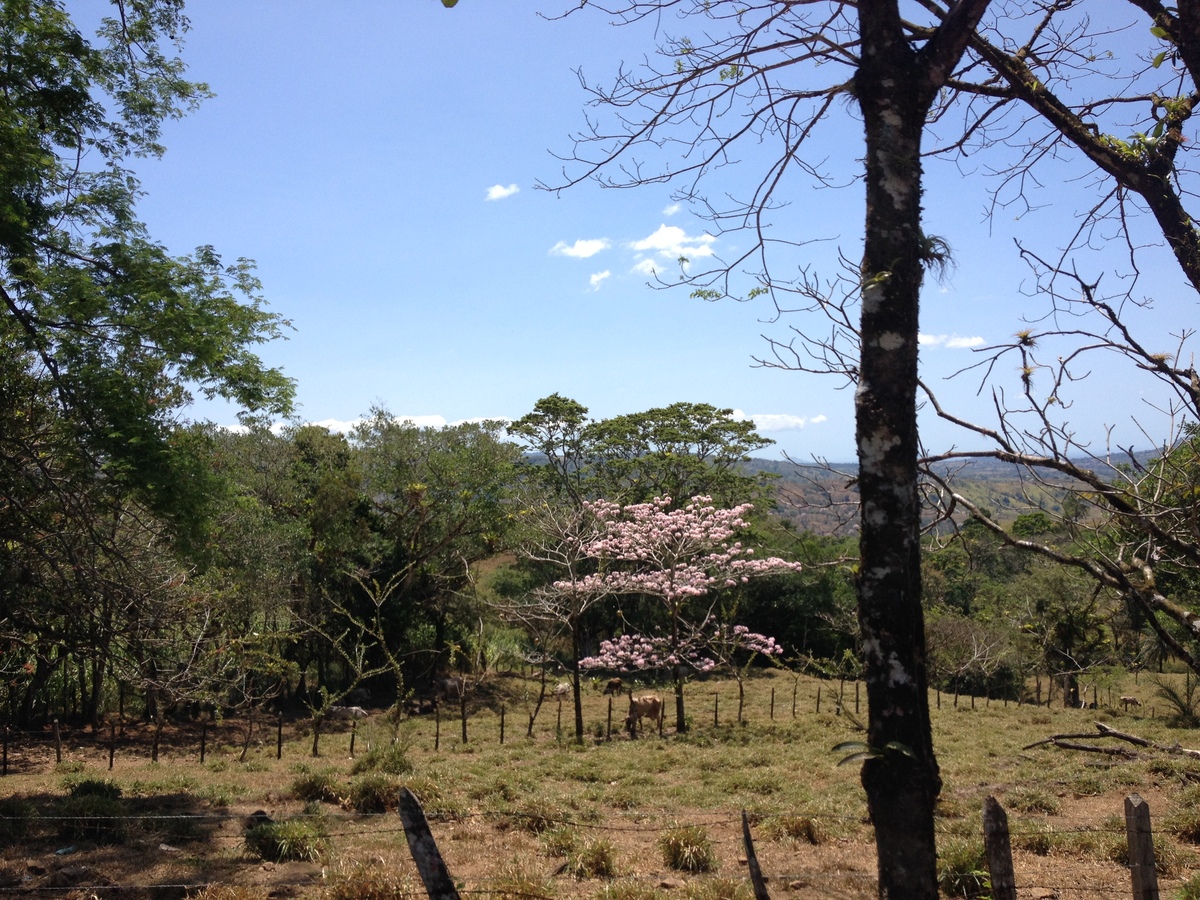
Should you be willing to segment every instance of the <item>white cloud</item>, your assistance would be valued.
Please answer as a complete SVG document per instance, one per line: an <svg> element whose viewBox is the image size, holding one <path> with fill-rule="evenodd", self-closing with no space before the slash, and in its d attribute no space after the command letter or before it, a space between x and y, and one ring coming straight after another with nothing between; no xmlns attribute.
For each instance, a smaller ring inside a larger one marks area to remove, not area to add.
<svg viewBox="0 0 1200 900"><path fill-rule="evenodd" d="M325 428L330 431L335 433L344 434L349 433L363 421L361 418L347 421L332 419L333 418L310 423L308 423L316 426Z"/></svg>
<svg viewBox="0 0 1200 900"><path fill-rule="evenodd" d="M647 277L653 277L656 273L656 267L653 259L646 258L639 261L632 268L632 272L643 275Z"/></svg>
<svg viewBox="0 0 1200 900"><path fill-rule="evenodd" d="M595 273L590 276L590 284L593 290L598 290L603 282L610 277L611 273L608 269L602 272Z"/></svg>
<svg viewBox="0 0 1200 900"><path fill-rule="evenodd" d="M681 211L681 204L675 203L666 207L662 212L663 215L668 216L672 216Z"/></svg>
<svg viewBox="0 0 1200 900"><path fill-rule="evenodd" d="M519 192L519 186L516 183L506 186L499 184L494 185L487 189L486 200L491 201L501 200L511 196Z"/></svg>
<svg viewBox="0 0 1200 900"><path fill-rule="evenodd" d="M740 410L734 410L732 418L741 420L748 419L753 421L757 429L763 432L774 432L804 429L807 425L816 425L828 421L824 414L811 417L796 416L789 414L746 414Z"/></svg>
<svg viewBox="0 0 1200 900"><path fill-rule="evenodd" d="M716 241L715 237L706 233L696 236L689 236L682 228L662 224L658 230L646 238L635 242L630 245L633 250L641 252L654 252L671 259L713 256L712 244Z"/></svg>
<svg viewBox="0 0 1200 900"><path fill-rule="evenodd" d="M578 239L572 246L560 241L550 250L550 254L566 256L574 258L589 258L610 247L612 242L604 238L601 239Z"/></svg>
<svg viewBox="0 0 1200 900"><path fill-rule="evenodd" d="M919 334L918 340L919 345L933 347L942 346L948 349L969 349L982 346L986 343L983 337L977 336L939 335Z"/></svg>

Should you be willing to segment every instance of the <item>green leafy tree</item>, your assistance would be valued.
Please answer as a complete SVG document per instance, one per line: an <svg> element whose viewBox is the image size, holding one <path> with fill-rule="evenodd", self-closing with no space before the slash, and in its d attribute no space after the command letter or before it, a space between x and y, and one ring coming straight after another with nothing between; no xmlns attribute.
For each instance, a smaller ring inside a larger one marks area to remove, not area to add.
<svg viewBox="0 0 1200 900"><path fill-rule="evenodd" d="M387 587L386 606L377 615L397 643L392 653L427 652L426 672L448 664L452 642L474 627L474 565L501 550L514 513L510 501L519 448L503 439L500 422L469 423L437 429L417 427L377 409L354 433L355 444L361 450L365 491L371 507L372 533L369 561L371 578Z"/></svg>
<svg viewBox="0 0 1200 900"><path fill-rule="evenodd" d="M19 348L38 378L45 379L74 430L70 436L112 478L143 492L154 508L173 517L184 517L189 493L170 440L175 416L195 393L228 398L249 412L278 413L289 410L293 385L279 371L263 366L252 348L281 334L287 323L265 310L251 266L245 259L227 265L210 246L178 258L152 239L134 212L139 185L127 165L132 158L163 153L159 140L163 120L181 115L208 94L205 85L185 80L183 63L170 53L188 28L179 0L117 0L95 39L85 37L62 5L52 0L21 0L0 6L0 48L5 76L0 112L0 339L7 348Z"/></svg>
<svg viewBox="0 0 1200 900"><path fill-rule="evenodd" d="M645 502L655 497L669 497L679 505L698 495L711 496L718 505L731 506L760 499L765 492L762 478L745 474L740 467L753 454L774 442L759 435L752 420L733 418L733 410L702 404L682 402L633 414L621 415L592 424L586 431L598 495L631 503Z"/></svg>

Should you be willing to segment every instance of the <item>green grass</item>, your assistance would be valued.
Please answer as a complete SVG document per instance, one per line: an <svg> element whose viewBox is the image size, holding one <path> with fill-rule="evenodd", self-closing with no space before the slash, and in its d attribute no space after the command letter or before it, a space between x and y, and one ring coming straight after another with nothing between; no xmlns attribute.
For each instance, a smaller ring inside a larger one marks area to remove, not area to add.
<svg viewBox="0 0 1200 900"><path fill-rule="evenodd" d="M791 678L770 674L750 679L744 726L711 726L712 692L721 691L722 720L733 708L734 686L719 681L687 685L687 702L694 729L686 735L647 735L632 743L618 730L610 742L589 732L582 746L554 737L554 717L543 712L532 740L526 738L514 687L509 692L506 742L499 744L498 715L472 713L469 744L463 746L456 721L443 720L439 748L435 751L432 718L402 721L396 745L390 731L363 722L356 737L357 760L349 759L349 733L325 734L318 760L298 727L277 761L272 748L247 767L236 762L240 748L211 737L209 759L202 766L194 752L155 766L128 753L111 773L98 753L67 773L49 763L10 774L4 786L10 798L0 810L0 841L18 861L33 852L34 841L188 846L177 858L193 871L218 854L221 838L241 835L241 826L171 818L177 813L220 814L222 805L264 809L284 823L306 803L319 802L331 835L314 841L323 864L368 886L376 859L397 852L396 804L402 785L418 795L439 839L478 867L511 859L478 883L480 890L516 897L521 884L569 899L662 900L655 882L631 873L663 872L667 850L655 844L671 822L709 831L708 861L725 877L687 872L686 889L719 900L737 891L745 872L736 864L741 840L707 825L749 812L762 857L808 861L850 846L869 873L871 835L857 765L838 766L837 743L864 739L851 716L832 713L829 682L823 682L822 713L814 712L817 681L802 679L795 719L791 715ZM1117 880L1124 846L1122 822L1076 818L1080 807L1120 815L1124 794L1137 789L1151 797L1161 864L1182 882L1200 871L1192 842L1200 840L1200 788L1190 789L1200 764L1175 756L1104 759L1045 746L1022 749L1053 734L1091 731L1097 711L1004 706L951 709L943 696L943 710L931 710L943 790L936 821L943 858L960 879L976 871L968 853L964 864L950 859L979 838L982 799L993 793L1009 812L1014 851L1109 867ZM1113 718L1118 727L1163 744L1198 745L1200 738L1147 711ZM673 841L671 859L706 858L701 839ZM605 697L585 693L585 723L602 719ZM66 802L91 804L60 829L55 815ZM771 684L777 686L776 720L767 715ZM378 826L362 814L382 813Z"/></svg>

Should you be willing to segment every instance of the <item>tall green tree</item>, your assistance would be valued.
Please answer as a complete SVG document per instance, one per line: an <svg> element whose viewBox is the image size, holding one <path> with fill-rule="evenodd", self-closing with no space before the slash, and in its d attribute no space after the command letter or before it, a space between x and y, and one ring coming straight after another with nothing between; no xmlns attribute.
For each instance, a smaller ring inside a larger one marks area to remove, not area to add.
<svg viewBox="0 0 1200 900"><path fill-rule="evenodd" d="M396 643L392 652L428 653L421 667L426 673L448 663L452 642L474 628L474 565L501 550L514 513L510 499L519 450L503 438L500 422L466 423L438 429L418 427L378 409L353 434L362 456L365 492L371 506L372 534L369 562L370 576L387 587L387 608L378 613Z"/></svg>
<svg viewBox="0 0 1200 900"><path fill-rule="evenodd" d="M265 309L250 262L227 263L209 246L187 256L174 256L152 238L135 213L139 185L128 164L136 157L160 155L162 122L183 114L209 93L204 85L185 79L183 62L172 54L188 28L180 0L115 0L96 37L86 37L61 3L50 0L6 0L0 7L0 277L0 340L25 352L33 371L51 386L56 403L75 428L71 437L110 477L144 493L152 507L177 518L191 497L169 438L176 417L195 393L228 398L248 412L279 413L289 410L293 385L277 370L262 365L254 346L282 335L286 322Z"/></svg>

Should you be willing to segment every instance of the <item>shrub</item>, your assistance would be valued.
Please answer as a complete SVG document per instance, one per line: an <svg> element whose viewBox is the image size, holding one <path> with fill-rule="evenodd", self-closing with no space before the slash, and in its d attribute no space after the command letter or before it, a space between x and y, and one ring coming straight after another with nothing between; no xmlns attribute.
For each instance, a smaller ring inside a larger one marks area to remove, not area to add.
<svg viewBox="0 0 1200 900"><path fill-rule="evenodd" d="M402 784L392 776L380 773L371 773L355 779L351 782L346 802L351 808L360 813L383 813L397 808Z"/></svg>
<svg viewBox="0 0 1200 900"><path fill-rule="evenodd" d="M110 779L84 779L71 784L68 789L69 796L76 797L97 797L118 800L122 795L122 788Z"/></svg>
<svg viewBox="0 0 1200 900"><path fill-rule="evenodd" d="M373 772L393 775L402 775L412 771L413 767L408 757L409 745L400 741L373 747L364 755L356 759L351 770L352 775Z"/></svg>
<svg viewBox="0 0 1200 900"><path fill-rule="evenodd" d="M796 815L785 815L768 818L763 826L764 834L770 839L780 841L787 839L806 842L813 845L821 844L825 838L824 832L818 821L813 817Z"/></svg>
<svg viewBox="0 0 1200 900"><path fill-rule="evenodd" d="M212 885L195 894L189 894L189 900L267 900L271 896L268 887L260 887L225 885Z"/></svg>
<svg viewBox="0 0 1200 900"><path fill-rule="evenodd" d="M616 881L604 885L596 894L596 900L664 900L668 896L664 891L636 881Z"/></svg>
<svg viewBox="0 0 1200 900"><path fill-rule="evenodd" d="M749 881L741 879L716 877L705 879L689 881L684 888L684 894L687 900L753 900L754 894Z"/></svg>
<svg viewBox="0 0 1200 900"><path fill-rule="evenodd" d="M525 802L514 815L520 828L534 835L539 835L562 823L562 812L557 806L544 800L535 799Z"/></svg>
<svg viewBox="0 0 1200 900"><path fill-rule="evenodd" d="M1042 813L1055 816L1060 810L1060 804L1057 797L1044 789L1035 787L1022 787L1014 790L1005 796L1005 801L1009 807L1025 813Z"/></svg>
<svg viewBox="0 0 1200 900"><path fill-rule="evenodd" d="M598 839L587 843L568 854L567 862L565 871L577 879L602 878L610 879L616 876L615 849L612 843L605 839Z"/></svg>
<svg viewBox="0 0 1200 900"><path fill-rule="evenodd" d="M381 865L355 864L348 868L341 867L331 876L328 884L321 895L322 900L404 900L421 895L422 891L407 875Z"/></svg>
<svg viewBox="0 0 1200 900"><path fill-rule="evenodd" d="M676 824L668 828L660 837L658 843L663 855L664 863L670 868L681 871L700 873L715 871L717 867L717 862L713 848L705 829L700 826Z"/></svg>
<svg viewBox="0 0 1200 900"><path fill-rule="evenodd" d="M954 897L981 897L990 891L990 884L983 841L976 839L956 839L943 843L938 856L937 869L939 887L948 895Z"/></svg>
<svg viewBox="0 0 1200 900"><path fill-rule="evenodd" d="M341 802L341 791L334 772L329 769L316 772L310 772L299 775L292 783L291 792L297 799L307 802L315 801L336 804Z"/></svg>
<svg viewBox="0 0 1200 900"><path fill-rule="evenodd" d="M1022 823L1020 829L1011 833L1011 848L1043 856L1047 856L1054 850L1062 845L1062 840L1047 824L1040 822Z"/></svg>
<svg viewBox="0 0 1200 900"><path fill-rule="evenodd" d="M25 839L32 833L37 816L36 806L30 801L19 797L0 798L0 846L13 844Z"/></svg>
<svg viewBox="0 0 1200 900"><path fill-rule="evenodd" d="M1200 875L1196 875L1181 884L1174 896L1174 900L1200 900Z"/></svg>
<svg viewBox="0 0 1200 900"><path fill-rule="evenodd" d="M121 843L125 838L125 810L120 800L102 796L85 795L60 798L55 805L54 815L58 818L57 827L59 837L65 840L90 840L99 843Z"/></svg>
<svg viewBox="0 0 1200 900"><path fill-rule="evenodd" d="M560 856L567 857L578 850L580 843L578 831L574 827L568 826L561 826L545 831L541 836L543 851L550 856Z"/></svg>
<svg viewBox="0 0 1200 900"><path fill-rule="evenodd" d="M247 850L265 860L277 862L294 860L316 862L324 855L326 843L323 827L320 822L312 819L293 819L280 822L269 822L248 828L244 839Z"/></svg>

